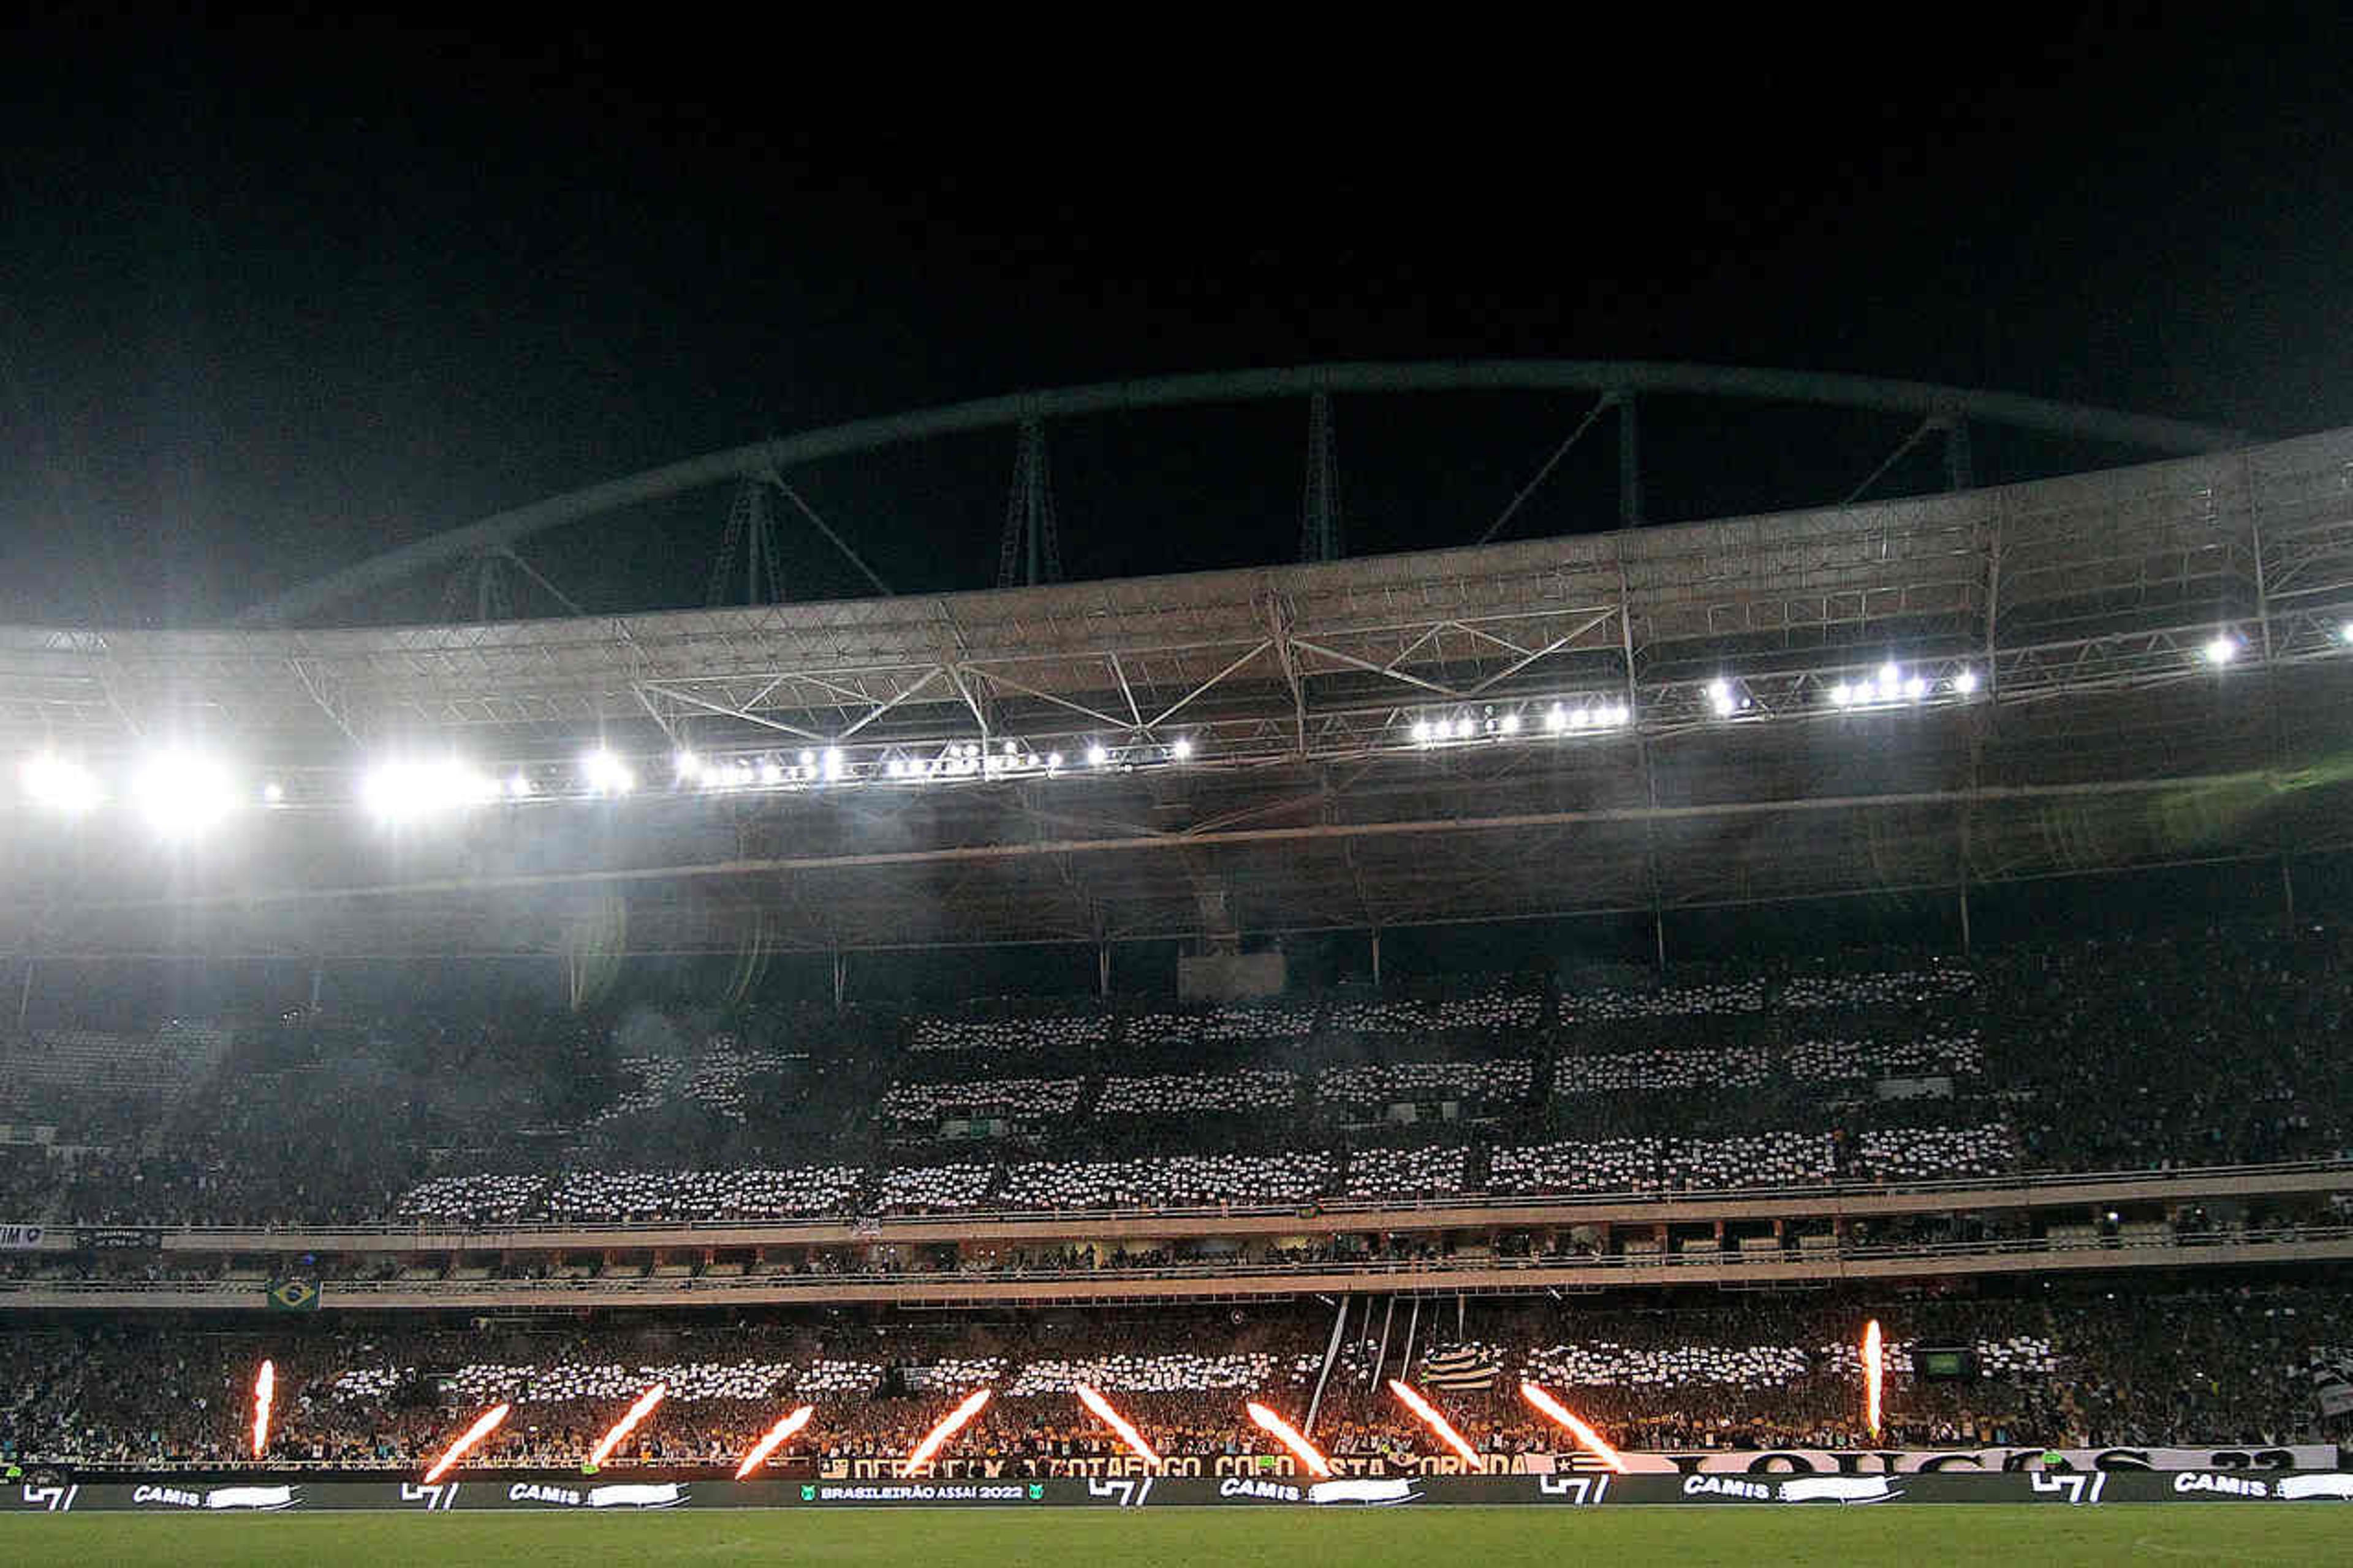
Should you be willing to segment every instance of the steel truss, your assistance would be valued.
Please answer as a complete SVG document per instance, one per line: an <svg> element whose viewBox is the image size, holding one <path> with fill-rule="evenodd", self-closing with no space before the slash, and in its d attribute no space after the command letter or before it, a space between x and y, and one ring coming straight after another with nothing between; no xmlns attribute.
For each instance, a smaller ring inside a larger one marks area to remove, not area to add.
<svg viewBox="0 0 2353 1568"><path fill-rule="evenodd" d="M107 767L159 741L214 747L284 784L287 807L242 824L238 853L193 857L164 883L141 846L59 834L19 811L0 847L23 900L0 915L0 950L58 952L564 951L582 920L624 900L632 949L861 947L975 941L1110 942L1201 935L1212 893L1246 931L1705 906L2327 849L2345 843L2342 777L2353 713L2353 430L2270 446L2035 484L1829 510L1356 561L952 595L383 630L161 633L0 628L0 725L16 753L50 746ZM391 855L351 809L354 777L371 758L449 750L539 781L538 794ZM576 756L598 742L635 756L650 790L624 803L577 799ZM673 749L742 784L670 788Z"/></svg>

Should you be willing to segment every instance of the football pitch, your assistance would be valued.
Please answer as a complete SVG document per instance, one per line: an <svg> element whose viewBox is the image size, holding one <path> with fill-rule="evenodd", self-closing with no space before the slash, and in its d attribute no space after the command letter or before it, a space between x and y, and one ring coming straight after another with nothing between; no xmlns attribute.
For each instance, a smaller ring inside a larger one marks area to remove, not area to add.
<svg viewBox="0 0 2353 1568"><path fill-rule="evenodd" d="M0 1517L0 1563L213 1565L462 1564L529 1563L534 1568L617 1563L919 1564L930 1568L977 1563L1061 1568L1147 1568L1208 1563L1229 1568L1314 1568L1337 1563L1417 1568L1555 1568L1570 1559L1706 1565L1905 1563L2101 1564L2135 1561L2300 1565L2353 1562L2353 1507L2218 1503L2085 1507L1967 1505L1755 1510L1445 1508L1308 1513L1257 1510L1076 1510L1009 1514L950 1510L828 1512L735 1510L623 1515L358 1513L227 1517L106 1515Z"/></svg>

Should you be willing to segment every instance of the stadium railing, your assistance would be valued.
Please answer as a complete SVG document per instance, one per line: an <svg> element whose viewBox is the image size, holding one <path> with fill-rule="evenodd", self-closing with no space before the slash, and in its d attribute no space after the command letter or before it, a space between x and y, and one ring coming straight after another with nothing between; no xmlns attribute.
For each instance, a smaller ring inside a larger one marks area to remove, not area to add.
<svg viewBox="0 0 2353 1568"><path fill-rule="evenodd" d="M1501 1215L1534 1211L1644 1205L1663 1210L1704 1210L1736 1205L2033 1194L2055 1202L2073 1200L2073 1189L2087 1189L2085 1202L2097 1201L2103 1189L2124 1186L2224 1191L2227 1184L2303 1176L2353 1178L2353 1157L2250 1164L2056 1172L1899 1183L1834 1182L1790 1186L1657 1190L1641 1187L1503 1194L1472 1193L1411 1199L1317 1198L1279 1203L1144 1206L1110 1205L1045 1209L960 1210L887 1215L841 1213L776 1219L522 1220L477 1225L433 1219L301 1226L178 1225L146 1226L170 1238L277 1237L291 1241L318 1237L540 1236L658 1232L744 1233L854 1226L882 1230L940 1226L1034 1226L1060 1217L1194 1219L1366 1216L1472 1210Z"/></svg>
<svg viewBox="0 0 2353 1568"><path fill-rule="evenodd" d="M679 1298L820 1299L852 1289L888 1283L932 1297L955 1297L962 1287L1127 1285L1173 1281L1276 1281L1375 1279L1409 1289L1413 1280L1457 1281L1479 1275L1679 1276L1775 1279L1834 1277L1851 1264L1953 1265L1980 1259L2063 1258L2071 1268L2240 1261L2243 1250L2325 1246L2337 1257L2353 1243L2353 1226L2294 1226L2175 1238L2167 1243L2085 1247L2047 1236L1946 1243L1852 1243L1766 1258L1733 1251L1670 1255L1579 1254L1528 1257L1271 1263L1186 1262L1137 1268L904 1270L884 1268L694 1279L568 1279L325 1280L325 1298L338 1306L462 1304L486 1298L557 1298L602 1303L645 1300L671 1304ZM162 1304L259 1304L264 1294L253 1280L64 1280L0 1279L0 1308L118 1304L100 1299L153 1297Z"/></svg>

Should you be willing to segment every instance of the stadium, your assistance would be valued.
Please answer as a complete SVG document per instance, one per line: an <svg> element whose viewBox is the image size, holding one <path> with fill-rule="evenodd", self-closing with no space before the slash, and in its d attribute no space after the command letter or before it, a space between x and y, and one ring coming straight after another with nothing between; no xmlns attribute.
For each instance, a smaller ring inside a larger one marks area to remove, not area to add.
<svg viewBox="0 0 2353 1568"><path fill-rule="evenodd" d="M1891 1548L1852 1504L1984 1503L1985 1541L2102 1556L2126 1547L2081 1516L2137 1502L2129 1540L2211 1551L2259 1506L2265 1550L2329 1551L2337 1515L2271 1504L2353 1497L2346 902L2353 725L2353 430L2287 439L1916 384L1644 363L1341 363L1037 392L763 441L555 498L365 561L211 630L0 628L0 722L12 760L0 942L16 984L0 1037L0 1440L9 1513L101 1517L1 1521L26 1552L155 1553L159 1515L273 1513L174 1553L424 1555L471 1512L479 1552L661 1555L702 1542L623 1514L782 1510L726 1538L868 1552L1424 1552L1434 1539L1298 1518L1422 1504L1504 1561L1577 1538L1683 1555ZM1084 420L1272 403L1308 432L1294 564L1095 582L1060 582L1049 438ZM1378 399L1541 394L1586 403L1490 536L1568 453L1612 445L1618 529L1350 558L1335 499L1335 419ZM1912 431L1877 472L1929 463L1927 493L1670 525L1645 522L1640 408L1694 397L1866 410ZM972 437L998 442L1012 468L997 587L895 595L802 493L809 467ZM699 495L725 516L706 607L584 615L528 545L615 513ZM1991 427L2130 447L2137 461L1981 488L1969 442ZM817 531L876 591L783 603L779 531ZM1081 1511L1203 1510L1173 1536ZM1684 1516L1753 1505L1766 1519L1736 1537ZM454 581L438 621L382 609Z"/></svg>

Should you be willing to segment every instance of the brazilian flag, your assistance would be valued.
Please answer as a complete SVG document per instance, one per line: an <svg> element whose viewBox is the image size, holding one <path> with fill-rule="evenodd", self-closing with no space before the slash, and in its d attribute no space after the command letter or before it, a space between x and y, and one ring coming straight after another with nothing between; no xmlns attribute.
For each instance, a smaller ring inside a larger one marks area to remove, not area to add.
<svg viewBox="0 0 2353 1568"><path fill-rule="evenodd" d="M319 1282L313 1279L291 1278L273 1281L268 1289L268 1300L271 1309L290 1311L314 1311L320 1307L322 1291Z"/></svg>

